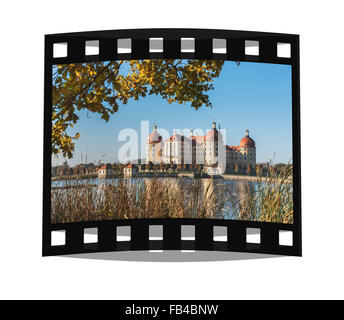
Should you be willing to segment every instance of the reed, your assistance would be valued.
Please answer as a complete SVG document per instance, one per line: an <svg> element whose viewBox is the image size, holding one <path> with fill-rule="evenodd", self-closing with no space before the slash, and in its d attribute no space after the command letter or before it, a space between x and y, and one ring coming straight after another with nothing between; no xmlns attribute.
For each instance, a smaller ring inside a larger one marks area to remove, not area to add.
<svg viewBox="0 0 344 320"><path fill-rule="evenodd" d="M226 218L243 220L288 223L293 223L293 200L292 177L292 166L284 166L280 171L271 170L267 177L258 177L256 184L246 182L240 183L240 188L231 186L220 181L211 179L178 179L172 184L170 180L157 178L147 179L129 179L119 178L105 181L101 184L94 184L89 180L64 181L60 187L52 188L51 201L51 223L59 223L116 219L159 218L189 218L222 219Z"/></svg>
<svg viewBox="0 0 344 320"><path fill-rule="evenodd" d="M258 177L255 189L253 189L246 183L244 192L240 195L231 190L232 213L236 219L245 220L284 223L293 223L293 170L292 165L286 165L279 171L272 167L264 180L262 176Z"/></svg>
<svg viewBox="0 0 344 320"><path fill-rule="evenodd" d="M119 179L107 181L100 185L95 185L87 181L65 181L61 187L52 189L51 206L51 217L52 223L60 223L82 221L90 221L114 219L153 218L204 218L217 219L224 218L229 195L229 190L222 185L216 183L211 179L204 186L202 179L186 180L181 179L172 184L168 181L156 178L146 181L142 179L129 180Z"/></svg>

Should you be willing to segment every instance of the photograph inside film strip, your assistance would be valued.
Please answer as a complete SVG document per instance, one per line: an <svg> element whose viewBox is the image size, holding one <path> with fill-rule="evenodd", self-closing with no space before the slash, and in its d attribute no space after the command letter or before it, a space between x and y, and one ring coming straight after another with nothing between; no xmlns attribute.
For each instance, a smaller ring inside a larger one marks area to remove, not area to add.
<svg viewBox="0 0 344 320"><path fill-rule="evenodd" d="M299 171L298 109L298 86L294 61L299 57L291 57L293 43L272 42L277 50L272 64L265 60L260 45L260 41L242 38L244 51L238 59L230 59L227 52L232 49L225 38L208 37L212 45L212 55L195 55L195 37L182 37L182 31L179 38L180 54L164 57L164 38L146 36L149 55L136 58L133 54L132 38L113 38L117 50L112 59L99 59L101 44L99 40L82 41L84 48L79 60L68 61L68 42L50 42L52 56L47 63L46 89L50 91L45 111L47 120L45 136L50 146L45 145L45 167L46 172L44 226L44 254L56 254L136 249L129 244L137 231L142 242L138 249L152 249L152 241L160 242L158 249L183 249L184 240L191 240L188 249L266 252L301 255L300 230ZM95 240L88 246L85 240L85 229L94 229ZM196 224L196 234L203 246L191 245L192 240L196 241L193 220ZM173 245L163 238L169 234L176 241ZM167 232L169 224L173 225L176 235ZM54 233L62 242L54 243ZM247 245L249 236L253 239L251 245ZM80 237L80 248L75 244ZM263 239L266 247L260 246ZM136 225L130 230L131 222Z"/></svg>

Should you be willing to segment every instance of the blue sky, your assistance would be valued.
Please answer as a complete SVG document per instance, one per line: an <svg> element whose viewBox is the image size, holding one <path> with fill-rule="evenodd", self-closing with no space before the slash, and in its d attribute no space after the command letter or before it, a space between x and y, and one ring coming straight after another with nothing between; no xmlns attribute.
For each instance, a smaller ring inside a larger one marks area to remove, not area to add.
<svg viewBox="0 0 344 320"><path fill-rule="evenodd" d="M137 131L140 140L141 120L149 121L151 131L154 123L172 133L173 129L200 128L205 131L212 127L210 123L214 120L221 125L221 129L226 129L227 133L226 142L230 145L239 145L241 139L245 134L245 130L249 128L250 136L256 141L257 162L266 162L273 158L273 162L288 162L292 157L292 126L291 67L287 65L279 65L260 63L241 62L239 66L232 62L226 61L219 77L214 82L214 89L209 95L214 108L203 107L196 111L188 105L169 104L159 96L152 95L135 101L130 101L125 105L119 104L119 110L107 123L97 114L88 113L84 111L78 113L80 118L76 126L68 133L80 132L81 136L75 143L75 150L73 159L66 159L71 166L84 161L87 153L88 162L115 162L117 158L117 151L125 142L118 142L118 134L122 129L131 128ZM53 165L62 164L63 158L52 158Z"/></svg>

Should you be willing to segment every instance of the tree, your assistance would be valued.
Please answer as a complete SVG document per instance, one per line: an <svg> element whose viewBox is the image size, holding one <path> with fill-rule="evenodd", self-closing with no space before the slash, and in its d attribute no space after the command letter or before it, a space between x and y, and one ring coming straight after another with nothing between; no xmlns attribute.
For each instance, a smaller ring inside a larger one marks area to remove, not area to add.
<svg viewBox="0 0 344 320"><path fill-rule="evenodd" d="M240 164L236 163L234 169L235 174L238 174L239 172L239 165Z"/></svg>
<svg viewBox="0 0 344 320"><path fill-rule="evenodd" d="M251 173L251 165L248 163L246 167L246 171L247 175L250 175Z"/></svg>
<svg viewBox="0 0 344 320"><path fill-rule="evenodd" d="M107 122L111 116L118 111L119 103L125 104L130 100L137 100L148 95L159 95L170 103L184 104L188 103L196 110L202 106L212 107L207 92L213 90L213 79L219 76L224 62L209 60L192 60L173 59L169 60L140 60L101 62L67 64L54 66L53 71L52 104L52 154L60 154L72 158L76 139L80 138L80 132L71 135L67 132L75 126L79 118L77 112L83 110L98 114ZM121 67L128 69L124 71Z"/></svg>

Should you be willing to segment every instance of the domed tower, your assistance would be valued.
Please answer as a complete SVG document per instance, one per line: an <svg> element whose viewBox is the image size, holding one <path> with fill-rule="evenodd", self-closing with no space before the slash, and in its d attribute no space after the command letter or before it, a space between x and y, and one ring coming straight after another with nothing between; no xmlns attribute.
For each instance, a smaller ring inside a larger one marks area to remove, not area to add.
<svg viewBox="0 0 344 320"><path fill-rule="evenodd" d="M151 134L149 134L147 142L147 156L146 163L152 162L153 163L158 164L161 162L162 158L162 138L160 134L158 133L157 129L157 125L155 124L153 128L153 130Z"/></svg>
<svg viewBox="0 0 344 320"><path fill-rule="evenodd" d="M244 138L241 139L240 144L240 152L242 156L242 164L248 164L254 167L255 167L256 163L256 149L255 142L249 135L249 130L246 130L246 134Z"/></svg>
<svg viewBox="0 0 344 320"><path fill-rule="evenodd" d="M208 131L208 132L205 137L205 161L206 165L212 165L216 163L217 162L218 152L219 133L217 129L216 128L216 123L214 120L212 123L212 129Z"/></svg>

